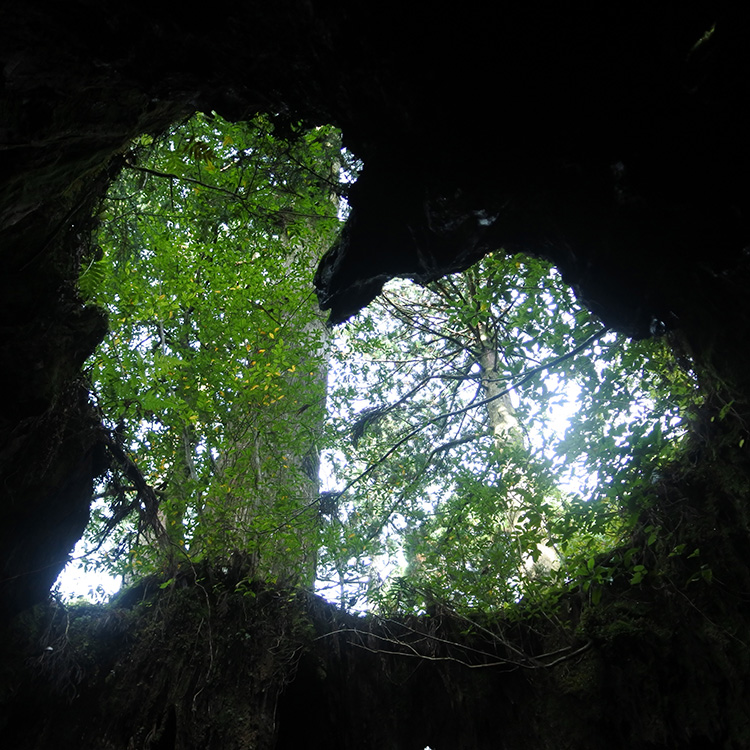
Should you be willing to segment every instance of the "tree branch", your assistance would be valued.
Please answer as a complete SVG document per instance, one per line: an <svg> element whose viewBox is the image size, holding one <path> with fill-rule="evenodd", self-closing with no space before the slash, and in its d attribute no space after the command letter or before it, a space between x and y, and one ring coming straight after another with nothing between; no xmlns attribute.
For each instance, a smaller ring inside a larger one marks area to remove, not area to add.
<svg viewBox="0 0 750 750"><path fill-rule="evenodd" d="M603 327L575 348L551 361L534 368L508 387L491 397L483 399L467 406L450 412L443 413L419 425L398 441L376 461L370 465L347 484L339 493L339 498L347 492L354 486L369 475L403 446L428 427L448 418L462 414L481 407L507 395L544 371L552 370L564 362L587 348L611 330L607 327Z"/></svg>

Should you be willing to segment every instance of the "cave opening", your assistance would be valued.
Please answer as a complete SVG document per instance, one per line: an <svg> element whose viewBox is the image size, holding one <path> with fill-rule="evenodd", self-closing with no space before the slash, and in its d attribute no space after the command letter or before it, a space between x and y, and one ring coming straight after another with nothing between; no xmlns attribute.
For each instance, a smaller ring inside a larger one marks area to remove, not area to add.
<svg viewBox="0 0 750 750"><path fill-rule="evenodd" d="M98 600L155 572L170 581L178 566L214 558L222 565L235 556L248 562L247 574L287 583L298 579L303 559L307 584L345 611L425 612L438 605L466 612L501 610L523 599L553 600L573 583L596 599L616 574L639 581L647 572L633 554L618 554L613 565L591 563L628 544L645 500L627 501L637 488L658 483L660 469L677 454L685 419L700 397L688 362L671 351L667 339L632 341L611 331L583 307L552 265L531 255L494 253L463 272L424 284L392 281L372 305L330 334L322 327L311 289L312 270L346 218L346 195L362 166L340 146L340 135L329 127L278 135L270 118L232 124L214 113L194 116L158 139L143 135L123 158L122 173L97 210L97 229L82 263L79 288L84 301L106 308L111 332L86 366L93 397L107 434L110 463L100 482L92 522L56 589L69 599L85 593Z"/></svg>

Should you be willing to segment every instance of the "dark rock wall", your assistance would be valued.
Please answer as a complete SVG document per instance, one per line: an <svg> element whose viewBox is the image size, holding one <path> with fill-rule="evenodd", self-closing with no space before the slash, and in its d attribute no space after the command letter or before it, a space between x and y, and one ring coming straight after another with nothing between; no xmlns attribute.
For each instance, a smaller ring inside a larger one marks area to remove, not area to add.
<svg viewBox="0 0 750 750"><path fill-rule="evenodd" d="M657 595L646 586L605 595L599 607L587 607L585 596L568 596L568 613L466 618L445 610L428 617L378 619L349 616L317 598L249 583L229 571L200 566L180 573L164 587L152 579L108 606L41 607L20 617L0 645L0 725L7 750L74 749L79 747L226 750L252 748L361 748L365 750L474 750L484 748L563 750L710 748L745 748L750 734L747 712L748 685L747 627L737 628L738 618L724 616L704 598Z"/></svg>

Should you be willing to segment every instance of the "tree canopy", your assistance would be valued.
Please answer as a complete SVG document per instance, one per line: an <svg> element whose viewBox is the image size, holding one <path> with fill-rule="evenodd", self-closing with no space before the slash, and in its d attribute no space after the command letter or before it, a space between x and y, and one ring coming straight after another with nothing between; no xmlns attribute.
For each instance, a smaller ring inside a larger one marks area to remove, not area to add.
<svg viewBox="0 0 750 750"><path fill-rule="evenodd" d="M493 609L581 584L594 596L615 565L628 566L627 550L604 566L596 555L623 545L638 513L627 501L632 488L653 482L677 448L688 408L699 396L687 362L677 360L664 340L633 342L606 330L547 264L530 256L506 256L501 249L470 269L425 286L394 282L374 305L331 335L324 328L312 292L312 270L336 232L348 182L356 176L356 164L332 128L282 131L266 118L232 125L216 116L197 115L156 141L147 136L135 145L101 209L97 251L88 259L80 280L81 294L108 309L111 333L89 364L92 391L109 432L110 465L87 537L87 564L132 578L155 570L167 573L183 560L242 558L250 576L313 586L345 607L373 607L388 611L424 611L438 603L461 609ZM560 429L556 411L568 404L568 427ZM320 452L324 455L321 492L318 485Z"/></svg>
<svg viewBox="0 0 750 750"><path fill-rule="evenodd" d="M468 270L422 288L399 281L344 331L333 354L336 377L329 390L332 437L328 440L341 509L327 532L332 536L323 554L330 582L351 593L352 587L386 607L423 609L436 598L453 606L492 609L556 586L557 590L611 575L605 569L594 572L596 554L623 543L640 509L627 506L632 490L654 481L661 466L671 458L684 429L681 416L697 394L690 372L677 365L664 340L634 342L608 331L580 304L552 267L537 259L496 253ZM567 407L569 423L565 427L559 414Z"/></svg>
<svg viewBox="0 0 750 750"><path fill-rule="evenodd" d="M333 166L339 160L336 134L330 129L320 129L285 140L275 138L268 120L235 125L199 114L156 143L146 137L127 158L125 168L103 206L98 240L102 258L92 260L81 281L83 292L108 308L111 334L89 365L93 390L106 424L111 427L114 458L103 490L111 509L101 508L90 531L95 538L116 525L121 540L108 551L105 566L132 575L170 562L183 555L228 555L236 550L259 559L265 574L294 576L301 564L314 570L315 514L309 508L317 496L317 459L325 400L326 338L308 278L337 221Z"/></svg>

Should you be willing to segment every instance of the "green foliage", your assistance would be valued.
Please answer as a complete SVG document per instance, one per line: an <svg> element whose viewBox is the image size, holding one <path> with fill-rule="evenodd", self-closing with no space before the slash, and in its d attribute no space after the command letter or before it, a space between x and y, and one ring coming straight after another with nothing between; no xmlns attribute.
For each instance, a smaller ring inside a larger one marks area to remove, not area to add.
<svg viewBox="0 0 750 750"><path fill-rule="evenodd" d="M81 276L81 293L108 308L111 333L90 363L90 375L101 412L113 429L113 440L133 459L129 477L115 461L103 493L114 501L119 540L102 564L120 573L137 574L167 564L173 556L227 555L236 547L266 560L282 557L289 576L306 562L307 536L315 534L314 515L303 511L317 493L314 473L325 398L325 336L310 281L313 269L337 225L333 180L340 148L336 133L327 128L299 134L292 142L279 139L266 119L237 124L198 114L157 142L144 138L102 206L97 243L104 258L92 260ZM153 492L159 506L122 525L123 517L149 503L133 478L136 469ZM89 534L93 543L114 515L101 507Z"/></svg>
<svg viewBox="0 0 750 750"><path fill-rule="evenodd" d="M80 276L81 295L108 308L112 332L89 365L94 392L111 434L112 465L87 536L92 549L114 528L114 536L88 563L128 577L167 569L167 588L177 561L243 559L256 567L248 575L312 583L317 558L318 588L345 607L375 607L388 611L427 611L438 602L463 610L494 610L523 600L548 602L569 587L582 590L594 605L615 577L625 575L634 587L650 575L642 555L611 552L625 541L660 469L677 451L687 407L697 399L695 381L662 341L632 342L608 332L585 310L550 265L533 258L496 253L467 271L422 287L394 281L381 299L328 341L312 293L312 272L338 225L336 198L353 175L331 129L323 128L280 139L265 118L237 125L199 114L159 140L142 137L101 209L98 241ZM327 494L318 498L316 457L325 446ZM328 423L323 434L328 373Z"/></svg>
<svg viewBox="0 0 750 750"><path fill-rule="evenodd" d="M598 563L598 556L623 541L638 513L626 503L630 495L642 497L659 467L673 455L683 430L681 415L697 396L693 377L675 363L664 341L632 342L606 331L577 301L550 265L533 258L495 254L465 272L421 288L399 282L340 334L329 392L329 458L334 484L342 490L338 513L330 520L320 574L344 605L363 597L387 609L429 610L431 601L442 601L460 609L495 609L523 598L549 597L569 586L582 587L595 601L616 572L611 565ZM568 430L560 430L556 411L567 406Z"/></svg>

